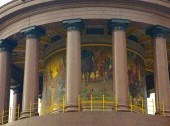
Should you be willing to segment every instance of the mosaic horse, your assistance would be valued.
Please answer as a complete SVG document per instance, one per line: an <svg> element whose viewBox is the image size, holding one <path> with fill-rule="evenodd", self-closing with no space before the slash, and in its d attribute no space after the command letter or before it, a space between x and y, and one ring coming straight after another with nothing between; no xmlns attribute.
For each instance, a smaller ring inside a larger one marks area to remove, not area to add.
<svg viewBox="0 0 170 126"><path fill-rule="evenodd" d="M96 80L96 66L94 60L95 59L93 51L90 49L86 49L88 50L83 50L82 53L82 64L81 69L82 67L82 76L84 76L85 82L86 83L92 82L91 81L91 77L92 71L94 73L95 77Z"/></svg>

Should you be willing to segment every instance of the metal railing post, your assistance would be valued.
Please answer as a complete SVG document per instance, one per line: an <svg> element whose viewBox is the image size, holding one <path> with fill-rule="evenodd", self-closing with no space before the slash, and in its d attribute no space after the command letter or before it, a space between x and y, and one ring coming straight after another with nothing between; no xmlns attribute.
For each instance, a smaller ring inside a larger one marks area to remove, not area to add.
<svg viewBox="0 0 170 126"><path fill-rule="evenodd" d="M164 101L162 101L162 106L163 116L165 116L165 108Z"/></svg>
<svg viewBox="0 0 170 126"><path fill-rule="evenodd" d="M155 113L155 107L154 100L152 99L153 111L154 115Z"/></svg>
<svg viewBox="0 0 170 126"><path fill-rule="evenodd" d="M2 126L4 123L4 110L3 108L2 115Z"/></svg>
<svg viewBox="0 0 170 126"><path fill-rule="evenodd" d="M63 96L63 114L65 111L65 96Z"/></svg>
<svg viewBox="0 0 170 126"><path fill-rule="evenodd" d="M81 102L80 95L78 95L78 110L80 113L81 109Z"/></svg>
<svg viewBox="0 0 170 126"><path fill-rule="evenodd" d="M49 112L51 113L53 108L53 104L52 95L50 98L51 105L50 106Z"/></svg>
<svg viewBox="0 0 170 126"><path fill-rule="evenodd" d="M117 113L117 97L116 94L114 100L115 98L115 110Z"/></svg>
<svg viewBox="0 0 170 126"><path fill-rule="evenodd" d="M18 104L17 117L18 121L19 120L20 114L20 104Z"/></svg>
<svg viewBox="0 0 170 126"><path fill-rule="evenodd" d="M31 100L30 102L30 119L31 117L31 113L32 109Z"/></svg>
<svg viewBox="0 0 170 126"><path fill-rule="evenodd" d="M103 100L102 98L103 104L103 111L105 111L105 95L103 93Z"/></svg>
<svg viewBox="0 0 170 126"><path fill-rule="evenodd" d="M11 118L11 107L9 107L8 114L8 120L7 118L8 122L9 122Z"/></svg>
<svg viewBox="0 0 170 126"><path fill-rule="evenodd" d="M144 113L144 101L142 96L142 113Z"/></svg>
<svg viewBox="0 0 170 126"><path fill-rule="evenodd" d="M92 99L93 101L92 96L91 94L91 106L90 110L92 111L93 109L93 105L92 107L93 102Z"/></svg>
<svg viewBox="0 0 170 126"><path fill-rule="evenodd" d="M130 96L130 109L131 113L133 111L132 108L133 110L132 106L133 107L132 103L133 105L132 100L132 96Z"/></svg>
<svg viewBox="0 0 170 126"><path fill-rule="evenodd" d="M161 108L161 105L159 105L160 103L159 104L157 100L156 103L156 111L159 112Z"/></svg>

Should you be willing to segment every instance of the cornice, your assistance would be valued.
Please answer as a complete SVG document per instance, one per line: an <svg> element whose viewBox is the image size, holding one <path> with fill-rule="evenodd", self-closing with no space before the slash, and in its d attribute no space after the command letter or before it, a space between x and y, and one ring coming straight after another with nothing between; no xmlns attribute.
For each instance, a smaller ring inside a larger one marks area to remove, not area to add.
<svg viewBox="0 0 170 126"><path fill-rule="evenodd" d="M49 0L44 1L40 0L25 0L23 3L22 0L15 0L17 1L12 1L8 3L3 6L0 7L0 14L4 13L5 11L5 14L8 10L10 13L10 9L11 10L15 11L16 10L15 8L19 6L20 6L20 10L22 8L28 7L33 5L42 4L40 3L54 2L54 0ZM152 5L159 6L170 8L170 1L166 0L130 0L126 1L122 0L105 0L105 2L118 2L122 3L126 2L125 3L129 2L130 3L134 2L140 4L143 2L144 3L148 3L148 5L145 6L148 6L149 4ZM73 3L81 1L82 2L89 2L87 1L93 2L93 1L95 2L96 0L82 0L84 1L78 0L65 0L59 1L61 0L55 0L58 3L66 3L75 2ZM99 2L104 2L101 0L97 0ZM165 9L167 8L163 8ZM30 4L27 4L28 3Z"/></svg>
<svg viewBox="0 0 170 126"><path fill-rule="evenodd" d="M169 8L170 6L170 1L168 0L139 0L141 1L155 4L167 7Z"/></svg>
<svg viewBox="0 0 170 126"><path fill-rule="evenodd" d="M55 0L47 0L44 2L41 1L43 0L33 0L24 3L20 1L17 1L11 2L5 6L1 7L0 10L0 22L2 22L2 24L0 24L0 30L4 28L13 22L24 18L25 17L29 17L29 16L48 11L52 11L52 10L69 8L86 7L110 7L121 8L132 9L141 11L145 11L149 12L154 13L157 15L160 15L165 17L170 18L170 8L167 6L159 5L155 3L151 2L142 1L134 0L122 1L124 0L107 0L103 1L99 0L82 0L84 1L76 0L61 0L63 1ZM166 5L170 5L169 3ZM97 5L96 3L97 1Z"/></svg>

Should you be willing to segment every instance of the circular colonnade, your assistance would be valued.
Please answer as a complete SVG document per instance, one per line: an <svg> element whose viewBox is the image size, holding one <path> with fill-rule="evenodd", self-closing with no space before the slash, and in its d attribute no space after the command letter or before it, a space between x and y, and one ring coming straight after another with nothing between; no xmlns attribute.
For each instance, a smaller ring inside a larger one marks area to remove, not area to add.
<svg viewBox="0 0 170 126"><path fill-rule="evenodd" d="M146 113L147 109L146 105L147 91L153 88L153 79L148 80L152 82L147 84L146 77L154 74L156 99L156 112L160 115L169 116L170 102L168 63L169 55L169 12L169 3L162 1L155 3L142 1L138 2L134 1L101 1L96 4L96 1L64 1L62 2L50 0L43 2L38 0L24 2L18 1L14 1L1 8L1 24L0 29L1 47L0 58L2 59L0 73L5 73L0 77L1 97L0 111L8 110L8 105L10 82L10 69L12 69L12 84L11 88L14 89L15 102L14 107L17 107L17 103L21 105L17 112L15 110L13 115L22 118L27 118L38 115L38 94L42 94L41 107L40 114L45 114L57 112L97 111L124 111L129 112L133 111ZM135 105L137 109L133 109L133 105ZM1 120L7 120L4 116ZM12 59L12 68L10 62ZM15 44L17 41L18 45Z"/></svg>

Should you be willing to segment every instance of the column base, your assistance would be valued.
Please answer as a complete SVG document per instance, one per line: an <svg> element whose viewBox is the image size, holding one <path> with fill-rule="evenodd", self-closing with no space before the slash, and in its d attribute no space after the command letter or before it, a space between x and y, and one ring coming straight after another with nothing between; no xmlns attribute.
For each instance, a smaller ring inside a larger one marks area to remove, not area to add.
<svg viewBox="0 0 170 126"><path fill-rule="evenodd" d="M34 116L39 116L39 113L37 112L31 112L31 113L27 111L23 112L21 112L20 117L20 119L29 118L33 117Z"/></svg>
<svg viewBox="0 0 170 126"><path fill-rule="evenodd" d="M79 110L77 105L66 105L65 110L67 112L78 112Z"/></svg>
<svg viewBox="0 0 170 126"><path fill-rule="evenodd" d="M117 105L117 111L122 112L130 112L130 106L128 105Z"/></svg>

